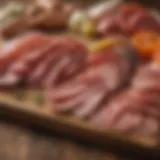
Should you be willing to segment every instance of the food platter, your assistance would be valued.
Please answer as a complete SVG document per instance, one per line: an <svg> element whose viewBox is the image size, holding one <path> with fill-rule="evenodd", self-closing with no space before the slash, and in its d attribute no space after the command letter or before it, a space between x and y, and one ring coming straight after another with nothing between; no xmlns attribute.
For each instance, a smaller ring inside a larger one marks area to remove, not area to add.
<svg viewBox="0 0 160 160"><path fill-rule="evenodd" d="M159 147L159 137L157 136L158 132L154 135L137 134L133 133L134 134L128 134L110 131L106 131L100 130L96 127L93 126L84 120L78 119L71 115L65 115L57 114L53 109L53 104L48 103L48 101L45 101L43 93L41 89L22 89L15 88L11 89L2 89L0 93L0 113L1 115L5 114L6 115L26 122L30 124L38 125L48 129L66 134L72 137L79 138L86 141L100 145L106 146L113 145L119 149L132 150L141 153L146 153L146 151L150 151L155 154L159 152L158 145ZM69 34L67 31L62 31L60 34L64 36L64 32L65 32L65 36ZM88 39L83 41L88 44ZM55 31L51 34L55 35ZM77 84L79 86L79 78ZM56 35L60 33L57 31ZM72 39L70 39L72 43ZM77 79L74 80L77 81Z"/></svg>

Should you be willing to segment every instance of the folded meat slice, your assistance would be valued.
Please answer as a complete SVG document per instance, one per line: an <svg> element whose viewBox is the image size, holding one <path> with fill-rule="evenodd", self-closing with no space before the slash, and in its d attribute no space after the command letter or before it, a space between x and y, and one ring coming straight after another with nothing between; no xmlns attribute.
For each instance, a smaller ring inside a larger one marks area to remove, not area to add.
<svg viewBox="0 0 160 160"><path fill-rule="evenodd" d="M160 30L160 24L159 20L158 20L153 16L151 15L153 14L148 11L148 13L144 12L137 13L133 16L131 18L129 22L130 28L132 29L131 31L132 33L140 30L151 30L155 32L156 30L159 34Z"/></svg>
<svg viewBox="0 0 160 160"><path fill-rule="evenodd" d="M97 30L98 34L102 35L103 36L107 36L113 34L122 34L124 33L122 29L120 28L118 23L116 19L116 16L114 15L106 15L105 17L98 22L97 26Z"/></svg>
<svg viewBox="0 0 160 160"><path fill-rule="evenodd" d="M160 95L160 89L159 85L160 75L160 66L150 63L151 64L144 65L137 71L129 89L121 93L112 99L109 103L105 103L100 111L95 113L89 121L95 125L96 125L105 130L110 130L122 132L133 132L142 134L146 134L148 135L158 133L159 124L160 116L160 101L159 103Z"/></svg>
<svg viewBox="0 0 160 160"><path fill-rule="evenodd" d="M133 65L130 60L125 54L131 54L126 52L122 54L122 49L119 53L117 50L112 51L110 50L106 50L102 52L97 54L91 58L90 64L87 69L78 76L72 79L66 83L63 83L63 85L55 85L51 90L47 92L49 95L50 99L54 105L54 109L58 112L63 113L68 112L72 112L73 115L80 118L86 118L91 116L98 108L102 106L104 100L108 100L114 92L118 90L126 84L129 79L130 73L133 68Z"/></svg>
<svg viewBox="0 0 160 160"><path fill-rule="evenodd" d="M148 13L148 10L144 8L144 7L137 3L131 2L127 3L125 3L120 6L118 10L118 13L115 18L116 20L119 25L119 26L122 30L122 31L126 33L130 33L132 29L131 24L130 26L130 22L133 16L138 13L138 14L142 13L145 14L143 13Z"/></svg>
<svg viewBox="0 0 160 160"><path fill-rule="evenodd" d="M157 135L159 131L159 123L155 118L151 117L144 117L143 121L140 126L139 125L136 129L138 134L139 133L141 135Z"/></svg>
<svg viewBox="0 0 160 160"><path fill-rule="evenodd" d="M139 68L139 69L135 77L133 78L132 85L134 88L149 89L156 90L160 92L160 83L159 85L160 77L160 66L156 64L147 64L143 66Z"/></svg>
<svg viewBox="0 0 160 160"><path fill-rule="evenodd" d="M51 40L52 39L39 33L31 33L26 35L25 35L14 40L6 44L2 48L0 51L1 52L0 59L0 86L3 87L10 87L16 85L26 77L36 64L37 61L34 59L38 59L41 54L45 51L49 44Z"/></svg>
<svg viewBox="0 0 160 160"><path fill-rule="evenodd" d="M54 85L63 83L63 82L68 80L74 76L78 75L79 74L87 67L88 55L88 50L86 46L81 42L74 37L63 37L61 38L55 42L52 48L52 51L55 56L55 62L52 64L50 72L45 76L43 81L44 85L48 88L54 87Z"/></svg>
<svg viewBox="0 0 160 160"><path fill-rule="evenodd" d="M54 107L57 112L65 112L74 111L76 115L81 115L81 111L83 114L84 110L87 112L85 115L88 113L86 109L89 107L92 111L93 109L93 104L95 109L97 107L95 104L95 103L96 102L92 103L94 96L96 99L98 95L99 96L96 103L98 104L101 103L106 93L105 93L107 90L111 90L106 85L104 80L100 74L102 74L96 71L100 68L94 68L90 70L83 73L82 74L71 81L69 81L61 86L54 87L50 94L51 99L55 106L56 107Z"/></svg>
<svg viewBox="0 0 160 160"><path fill-rule="evenodd" d="M30 86L35 86L33 87L39 86L37 87L42 86L43 82L43 79L47 76L49 72L51 72L53 65L54 64L56 64L56 61L55 54L52 53L52 50L48 50L42 57L41 55L41 60L36 63L37 64L33 63L34 67L35 65L34 69L32 66L32 71L31 69L27 79L27 84Z"/></svg>
<svg viewBox="0 0 160 160"><path fill-rule="evenodd" d="M133 97L128 97L128 92L124 92L126 93L121 94L116 98L115 98L109 103L103 106L103 108L98 112L91 117L89 121L93 125L103 130L108 131L112 131L122 133L133 133L147 135L152 135L157 133L159 128L159 125L157 119L149 113L148 115L142 113L141 111L142 109L147 110L147 107L146 109L147 104L143 103L145 104L139 103L142 101L138 101Z"/></svg>
<svg viewBox="0 0 160 160"><path fill-rule="evenodd" d="M18 37L5 43L1 48L0 53L0 73L4 71L9 65L12 62L21 56L27 54L29 52L33 52L33 51L38 49L43 44L47 41L48 41L48 36L47 38L43 35L39 33L29 33L19 37Z"/></svg>

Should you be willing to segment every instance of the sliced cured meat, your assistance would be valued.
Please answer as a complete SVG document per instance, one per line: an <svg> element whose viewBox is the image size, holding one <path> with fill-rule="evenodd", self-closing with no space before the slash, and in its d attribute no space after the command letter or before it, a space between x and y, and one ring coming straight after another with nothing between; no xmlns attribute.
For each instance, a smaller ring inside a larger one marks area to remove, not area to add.
<svg viewBox="0 0 160 160"><path fill-rule="evenodd" d="M102 86L98 86L97 88L92 87L92 89L90 89L90 96L86 99L85 100L82 105L83 106L79 108L74 111L74 115L77 117L83 118L86 117L90 116L102 103L106 95L107 95L106 90L103 86L102 84Z"/></svg>
<svg viewBox="0 0 160 160"><path fill-rule="evenodd" d="M111 127L113 131L123 132L128 133L136 133L136 129L141 126L142 123L144 118L140 115L132 113L127 113L121 117L122 118L118 120L117 123L113 124Z"/></svg>
<svg viewBox="0 0 160 160"><path fill-rule="evenodd" d="M94 4L96 5L90 7L88 10L89 17L91 17L94 21L98 22L105 16L111 13L112 12L114 13L115 12L117 8L122 2L121 0L116 0L112 1L106 1L98 3L100 2L97 3L99 4Z"/></svg>
<svg viewBox="0 0 160 160"><path fill-rule="evenodd" d="M71 82L70 81L61 85L58 87L51 90L48 90L47 94L47 98L48 97L52 100L54 101L52 102L56 101L57 103L62 102L69 98L73 98L73 96L77 95L84 91L86 87L86 85L82 83L78 85L77 84L76 80ZM76 87L71 87L74 86Z"/></svg>
<svg viewBox="0 0 160 160"><path fill-rule="evenodd" d="M111 15L113 16L106 16L102 19L101 20L98 24L97 26L97 30L100 35L104 36L108 36L110 34L120 34L118 33L122 34L123 32L123 31L119 26L116 20L115 16Z"/></svg>
<svg viewBox="0 0 160 160"><path fill-rule="evenodd" d="M2 87L8 83L8 86L15 85L23 79L24 81L24 75L26 78L28 73L33 69L37 62L36 59L38 59L40 54L46 49L46 46L43 44L49 44L49 43L51 40L51 38L49 38L37 33L38 34L32 34L24 36L24 38L21 38L17 40L15 40L15 47L12 47L8 49L2 48L1 53L2 51L2 55L0 57L0 62L2 61L1 65L0 66L0 74L1 72L0 81L2 82L0 85ZM14 41L9 44L10 46L14 45ZM7 79L10 77L13 77L9 80ZM16 78L16 82L15 80Z"/></svg>
<svg viewBox="0 0 160 160"><path fill-rule="evenodd" d="M117 104L104 106L101 111L97 113L90 119L90 123L91 123L99 128L103 130L114 131L122 133L136 133L146 135L152 135L158 132L158 121L155 119L149 116L148 117L149 118L144 118L147 116L145 116L138 112L132 112L131 110L127 110L127 107L124 111L123 109L124 109L122 105L124 102L120 102L121 104L119 105L118 106L118 101ZM144 128L143 130L143 126L144 124ZM122 109L123 111L123 112L121 111ZM121 114L118 113L122 112L121 113ZM152 125L153 123L153 127Z"/></svg>
<svg viewBox="0 0 160 160"><path fill-rule="evenodd" d="M151 89L154 88L158 90L159 89L160 89L159 81L160 79L160 67L158 65L148 64L143 66L138 70L138 71L132 82L132 86L135 88Z"/></svg>
<svg viewBox="0 0 160 160"><path fill-rule="evenodd" d="M54 110L58 112L64 113L65 112L73 111L75 109L79 108L83 105L86 100L86 98L90 98L91 92L87 91L89 90L84 90L83 94L79 94L75 95L72 97L68 97L64 100L63 98L63 101L59 102L56 101L54 97L53 97L55 104Z"/></svg>
<svg viewBox="0 0 160 160"><path fill-rule="evenodd" d="M101 128L106 127L106 129L112 127L117 121L115 120L119 119L119 114L121 118L122 114L124 114L124 112L122 112L122 109L127 106L129 106L128 101L127 103L125 97L126 93L125 91L122 95L121 93L120 96L118 96L112 100L107 104L105 101L105 103L102 108L102 109L98 111L95 115L93 115L91 119L91 123L96 124L94 125L98 125L99 124Z"/></svg>
<svg viewBox="0 0 160 160"><path fill-rule="evenodd" d="M88 100L88 103L92 101L90 100L93 100L93 95L97 95L97 92L102 95L100 97L100 103L105 95L104 91L108 90L110 90L106 85L104 79L101 77L100 76L99 72L96 71L95 68L88 71L87 71L75 79L74 79L70 82L64 85L55 88L55 90L53 87L53 91L51 95L52 97L53 103L61 108L61 112L66 111L66 107L68 109L75 109L84 107ZM66 92L65 88L70 88ZM91 106L95 105L95 103L93 104L91 104ZM96 105L94 108L95 108L98 106ZM100 87L100 88L98 87L99 85ZM83 114L82 118L84 116ZM103 88L103 92L102 90Z"/></svg>
<svg viewBox="0 0 160 160"><path fill-rule="evenodd" d="M11 63L17 59L20 57L18 56L22 56L29 53L33 53L33 52L41 49L40 47L44 46L44 44L48 42L48 36L47 39L44 35L36 33L31 33L33 34L28 34L16 39L9 42L9 44L7 43L3 46L2 47L0 53L1 53L0 58L0 73L2 73L7 70L9 65L10 67L10 63Z"/></svg>
<svg viewBox="0 0 160 160"><path fill-rule="evenodd" d="M143 7L139 4L135 3L124 3L126 4L122 4L119 8L119 11L117 15L116 16L116 20L120 27L121 27L122 31L126 32L124 33L131 32L131 28L132 29L130 25L130 22L133 16L138 13L147 13L148 11Z"/></svg>
<svg viewBox="0 0 160 160"><path fill-rule="evenodd" d="M16 87L21 81L22 80L21 77L19 77L13 73L11 74L6 74L8 73L5 74L1 76L0 77L0 87L3 88L7 88Z"/></svg>
<svg viewBox="0 0 160 160"><path fill-rule="evenodd" d="M117 90L124 86L126 83L126 78L131 70L132 66L129 65L129 59L124 56L123 54L119 54L115 52L108 52L108 50L103 52L102 52L91 58L90 64L86 71L81 73L82 74L67 83L62 85L55 85L55 87L53 87L53 91L50 92L51 101L60 108L61 112L73 111L71 112L77 117L83 118L90 117L98 108L102 106L104 100L107 101L112 94ZM68 89L66 93L66 88L71 88L71 91ZM63 88L64 86L64 90L63 92Z"/></svg>
<svg viewBox="0 0 160 160"><path fill-rule="evenodd" d="M137 127L137 133L144 135L156 135L158 133L159 129L159 122L155 119L151 117L145 117L143 121L139 127Z"/></svg>
<svg viewBox="0 0 160 160"><path fill-rule="evenodd" d="M12 72L18 76L26 79L27 82L31 76L33 71L34 71L38 64L44 65L43 62L45 58L46 60L46 58L49 53L49 51L53 43L52 42L51 40L49 43L44 46L44 48L38 48L41 50L33 51L33 53L29 53L25 55L21 56L21 57L11 64L9 71L11 74ZM37 86L39 84L38 82Z"/></svg>
<svg viewBox="0 0 160 160"><path fill-rule="evenodd" d="M52 70L51 71L46 78L44 84L45 82L45 86L51 87L58 83L63 83L61 82L65 81L73 76L78 74L86 68L87 64L87 55L88 51L86 47L80 42L73 38L68 37L66 38L62 37L64 38L57 40L52 49L54 53L55 55L56 53L56 65L53 64Z"/></svg>
<svg viewBox="0 0 160 160"><path fill-rule="evenodd" d="M56 63L55 59L55 55L51 53L52 54L47 55L46 53L46 57L35 66L35 69L32 70L28 78L28 81L29 85L34 86L41 86L44 84L42 83L44 78L48 75L48 72L50 72L54 63Z"/></svg>
<svg viewBox="0 0 160 160"><path fill-rule="evenodd" d="M126 15L126 16L130 16L134 13L140 10L146 11L144 10L146 10L141 4L133 2L126 2L120 5L118 11L119 9L119 12Z"/></svg>
<svg viewBox="0 0 160 160"><path fill-rule="evenodd" d="M160 96L156 92L152 92L149 90L142 90L132 89L131 91L130 89L126 96L126 102L128 102L128 105L131 102L135 102L127 106L122 106L121 109L121 113L128 111L133 113L134 112L140 113L140 114L154 117L158 117L159 119L160 113L159 109L160 105L160 104L158 100ZM120 113L119 114L120 116Z"/></svg>
<svg viewBox="0 0 160 160"><path fill-rule="evenodd" d="M160 24L157 19L152 16L151 13L147 12L149 13L142 12L141 13L137 13L131 18L129 23L132 29L132 32L135 32L141 30L151 30L155 31L160 32Z"/></svg>

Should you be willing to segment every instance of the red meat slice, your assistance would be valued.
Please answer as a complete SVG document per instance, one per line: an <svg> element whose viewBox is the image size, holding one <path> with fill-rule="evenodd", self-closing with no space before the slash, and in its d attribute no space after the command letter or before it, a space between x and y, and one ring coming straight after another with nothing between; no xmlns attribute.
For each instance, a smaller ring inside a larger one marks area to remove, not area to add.
<svg viewBox="0 0 160 160"><path fill-rule="evenodd" d="M155 119L151 117L144 117L144 119L140 126L138 126L136 130L137 130L137 133L144 135L149 135L147 136L152 135L156 135L158 133L159 129L159 121L158 121Z"/></svg>
<svg viewBox="0 0 160 160"><path fill-rule="evenodd" d="M115 104L105 106L104 107L101 111L95 114L90 120L91 123L99 128L103 130L114 131L122 133L140 133L146 135L151 135L157 132L158 130L158 121L152 117L144 118L147 117L138 112L134 112L130 110L126 110L130 107L129 104L127 109L126 107L124 111L123 105L124 106L125 102L124 100L120 100L118 106L118 101L115 103L116 102L112 102ZM132 100L131 102L130 100L130 104L132 103ZM144 124L144 128L143 130L143 126ZM136 102L133 101L135 103L138 103ZM128 98L127 96L126 99ZM153 127L152 125L153 123Z"/></svg>
<svg viewBox="0 0 160 160"><path fill-rule="evenodd" d="M132 18L135 14L144 13L142 14L147 13L148 13L147 9L146 9L139 4L137 3L126 3L124 4L119 7L119 11L117 15L116 16L116 20L119 25L119 26L122 30L122 31L126 33L130 33L132 29L130 25L130 22Z"/></svg>
<svg viewBox="0 0 160 160"><path fill-rule="evenodd" d="M107 36L113 34L123 34L123 30L119 27L119 25L116 20L116 17L113 15L109 15L107 16L106 16L98 22L97 29L98 33L103 36Z"/></svg>
<svg viewBox="0 0 160 160"><path fill-rule="evenodd" d="M31 35L26 35L25 38L21 38L17 40L17 44L18 43L16 47L8 50L7 52L5 48L4 48L0 51L4 54L7 54L0 57L0 61L3 61L0 67L1 72L0 81L0 86L3 87L8 85L9 87L16 85L21 81L23 80L24 76L26 77L29 72L36 63L36 62L32 60L35 59L37 54L41 54L41 52L43 52L45 45L43 44L48 44L49 41L51 41L51 39L40 34L29 34ZM11 44L12 46L13 44L14 40Z"/></svg>
<svg viewBox="0 0 160 160"><path fill-rule="evenodd" d="M106 90L103 86L101 87L94 88L93 86L93 89L90 90L90 95L83 103L82 107L78 108L76 108L75 112L74 110L74 115L77 117L84 118L90 116L102 103L107 93L106 94Z"/></svg>
<svg viewBox="0 0 160 160"><path fill-rule="evenodd" d="M126 83L126 78L129 72L128 68L132 68L125 61L129 60L120 54L114 53L109 53L105 51L105 52L96 55L91 61L90 65L85 72L84 72L79 76L73 79L61 87L61 85L55 85L55 87L53 87L53 91L50 91L51 95L50 96L52 101L55 105L57 111L58 106L61 113L62 112L73 111L73 114L78 117L83 118L87 117L93 114L97 109L103 102L104 99L108 99L112 94L113 92L117 90ZM65 92L66 88L71 88L67 90L69 92ZM63 92L63 88L64 86L64 90ZM125 68L128 67L127 69Z"/></svg>
<svg viewBox="0 0 160 160"><path fill-rule="evenodd" d="M149 89L156 89L160 91L160 87L159 83L160 79L160 67L157 65L152 64L148 64L146 65L141 67L138 71L136 75L133 80L132 85L134 88Z"/></svg>
<svg viewBox="0 0 160 160"><path fill-rule="evenodd" d="M28 34L23 36L23 37L18 38L7 43L3 46L2 47L0 51L1 55L0 56L0 73L3 73L10 65L15 59L19 58L19 56L24 55L28 53L38 49L40 46L44 45L46 41L46 37L44 35L36 33L31 33L33 34ZM48 38L47 36L47 40L48 42Z"/></svg>
<svg viewBox="0 0 160 160"><path fill-rule="evenodd" d="M54 86L56 84L63 83L61 82L65 81L73 76L74 76L80 73L86 68L87 62L88 51L86 47L80 42L75 38L65 37L67 38L62 37L64 38L57 40L52 49L55 55L56 59L56 66L54 63L51 71L45 79L44 81L45 85L45 86L49 87L49 88Z"/></svg>
<svg viewBox="0 0 160 160"><path fill-rule="evenodd" d="M45 44L45 45L38 48L37 47L37 51L34 51L21 56L21 57L14 62L11 68L11 70L19 76L23 76L27 77L37 65L37 64L42 62L46 57L49 51L53 44L52 40L51 40Z"/></svg>
<svg viewBox="0 0 160 160"><path fill-rule="evenodd" d="M136 128L140 126L142 123L144 118L140 115L131 113L127 113L121 117L117 122L118 123L113 124L110 129L113 131L117 131L123 133L123 132L126 133L136 133Z"/></svg>
<svg viewBox="0 0 160 160"><path fill-rule="evenodd" d="M141 12L143 13L137 13L131 18L129 23L131 27L132 31L133 32L131 33L136 32L140 30L150 30L160 32L160 24L157 19L153 17L151 13L147 12L149 13Z"/></svg>

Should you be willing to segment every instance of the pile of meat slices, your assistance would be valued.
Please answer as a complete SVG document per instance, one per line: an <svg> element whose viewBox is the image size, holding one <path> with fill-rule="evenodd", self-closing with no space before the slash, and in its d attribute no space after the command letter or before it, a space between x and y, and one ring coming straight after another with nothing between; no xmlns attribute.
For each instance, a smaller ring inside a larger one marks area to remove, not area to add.
<svg viewBox="0 0 160 160"><path fill-rule="evenodd" d="M127 35L127 36L131 35L136 32L140 30L149 30L160 32L160 25L158 13L157 13L156 17L153 11L151 11L142 5L138 3L132 2L128 2L130 3L123 3L118 6L114 7L111 9L109 11L104 9L104 11L98 14L100 15L96 16L92 16L92 13L91 15L92 19L96 22L97 26L97 31L99 34L100 35L105 36L109 34L113 34L113 33L117 34L121 33Z"/></svg>
<svg viewBox="0 0 160 160"><path fill-rule="evenodd" d="M1 47L0 54L0 84L1 88L8 88L17 87L21 85L28 87L37 87L43 89L54 110L58 114L68 114L80 119L84 119L93 124L98 128L108 131L116 131L124 133L140 133L146 135L152 135L157 133L159 128L158 124L160 116L160 102L157 100L160 93L159 89L160 67L152 64L139 65L137 55L136 50L126 43L114 45L114 48L108 48L96 53L90 53L89 49L79 40L75 37L67 36L51 36L40 33L28 33L9 41Z"/></svg>

